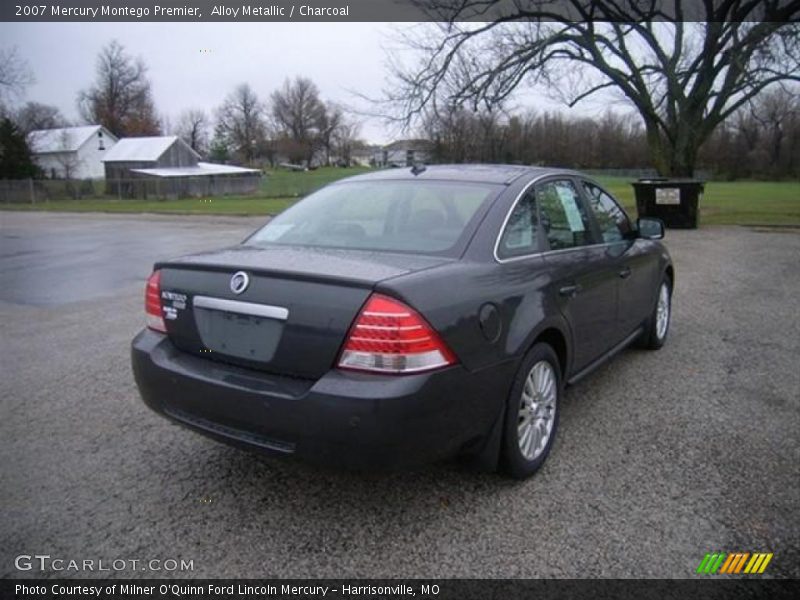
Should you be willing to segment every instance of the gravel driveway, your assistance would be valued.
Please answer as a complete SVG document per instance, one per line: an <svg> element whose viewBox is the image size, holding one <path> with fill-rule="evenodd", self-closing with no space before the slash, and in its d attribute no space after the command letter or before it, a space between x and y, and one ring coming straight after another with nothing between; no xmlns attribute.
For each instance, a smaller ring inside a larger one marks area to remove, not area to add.
<svg viewBox="0 0 800 600"><path fill-rule="evenodd" d="M629 350L567 392L557 444L541 473L518 484L453 462L395 474L363 475L322 470L291 462L269 461L197 436L151 413L139 400L129 365L129 341L143 324L143 282L154 259L238 241L261 220L232 218L29 214L0 212L0 506L0 576L54 576L58 573L17 572L13 560L20 554L46 554L64 559L191 560L195 569L182 575L202 577L690 577L707 551L775 552L767 575L800 576L800 232L723 228L669 232L666 241L676 262L677 280L671 337L662 352ZM138 568L111 572L120 576L161 576Z"/></svg>

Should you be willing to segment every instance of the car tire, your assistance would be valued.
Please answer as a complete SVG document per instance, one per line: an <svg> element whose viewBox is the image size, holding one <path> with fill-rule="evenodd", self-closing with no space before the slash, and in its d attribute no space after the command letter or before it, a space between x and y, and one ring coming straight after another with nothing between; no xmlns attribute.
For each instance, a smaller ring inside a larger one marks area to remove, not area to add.
<svg viewBox="0 0 800 600"><path fill-rule="evenodd" d="M548 344L540 343L534 345L526 355L513 382L507 403L501 459L501 470L515 479L524 479L531 476L542 466L552 447L557 431L563 387L561 370L557 355Z"/></svg>
<svg viewBox="0 0 800 600"><path fill-rule="evenodd" d="M669 278L665 276L660 284L654 308L647 322L645 331L640 339L639 345L645 349L656 350L660 349L665 343L668 336L672 310L671 298L672 296L672 287Z"/></svg>

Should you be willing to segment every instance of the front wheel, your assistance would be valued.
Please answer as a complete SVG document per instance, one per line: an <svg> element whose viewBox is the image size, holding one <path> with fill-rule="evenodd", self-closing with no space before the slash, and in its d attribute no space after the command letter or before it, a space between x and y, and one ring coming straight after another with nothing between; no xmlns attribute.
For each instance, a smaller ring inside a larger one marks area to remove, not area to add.
<svg viewBox="0 0 800 600"><path fill-rule="evenodd" d="M669 279L665 276L660 286L655 308L648 321L647 327L641 339L641 344L644 348L653 350L660 349L666 341L669 329L671 317L671 295L672 291Z"/></svg>
<svg viewBox="0 0 800 600"><path fill-rule="evenodd" d="M502 464L506 473L517 479L524 479L534 474L542 466L550 451L557 431L562 387L560 367L556 354L550 346L542 343L534 346L525 357L513 383L508 402L506 414L503 445Z"/></svg>

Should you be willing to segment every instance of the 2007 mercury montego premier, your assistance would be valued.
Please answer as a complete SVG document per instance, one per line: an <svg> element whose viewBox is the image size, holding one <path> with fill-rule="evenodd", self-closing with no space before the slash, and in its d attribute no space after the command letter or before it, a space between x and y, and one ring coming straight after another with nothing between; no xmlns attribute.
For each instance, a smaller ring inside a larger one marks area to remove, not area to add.
<svg viewBox="0 0 800 600"><path fill-rule="evenodd" d="M132 341L134 375L145 402L160 414L212 438L274 454L351 467L397 466L468 454L519 479L533 474L547 457L556 435L564 386L579 379L633 341L654 349L663 346L668 332L674 272L669 254L658 240L665 233L660 220L640 218L635 225L609 193L579 172L532 167L471 165L386 170L340 180L299 201L237 246L157 263L146 287L147 328Z"/></svg>

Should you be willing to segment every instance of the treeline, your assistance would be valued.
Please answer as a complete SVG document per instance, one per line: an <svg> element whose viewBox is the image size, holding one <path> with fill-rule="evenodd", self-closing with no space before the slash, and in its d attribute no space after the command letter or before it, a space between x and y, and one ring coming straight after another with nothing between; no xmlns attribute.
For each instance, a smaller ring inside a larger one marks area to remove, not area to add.
<svg viewBox="0 0 800 600"><path fill-rule="evenodd" d="M434 157L437 162L467 162L512 163L557 166L573 168L640 168L648 166L646 145L640 126L632 119L610 112L599 119L569 117L559 113L538 113L533 111L520 115L505 116L484 112L457 110L444 115L428 116L423 127L423 135L433 141Z"/></svg>
<svg viewBox="0 0 800 600"><path fill-rule="evenodd" d="M350 166L353 151L365 144L358 138L359 124L347 116L343 108L335 103L323 101L316 85L309 78L297 77L286 81L266 99L260 99L247 83L236 87L207 122L209 126L213 124L213 135L206 144L205 132L198 130L198 125L206 123L203 111L197 109L182 113L176 131L197 151L217 161L233 161L251 165L272 166L281 161L306 166L328 165L333 163Z"/></svg>
<svg viewBox="0 0 800 600"><path fill-rule="evenodd" d="M202 156L210 160L258 167L271 166L284 162L306 166L334 164L350 165L354 152L367 146L359 138L360 124L339 105L325 100L312 80L301 77L286 80L280 88L261 98L247 82L236 86L213 111L189 107L174 118L157 112L145 62L128 54L122 45L112 40L98 55L94 80L77 95L77 104L83 123L102 124L118 137L177 134ZM469 110L452 106L425 113L418 136L433 142L433 162L476 162L533 164L588 169L648 169L652 164L645 135L639 116L609 111L598 117L573 117L560 113ZM772 86L718 127L700 151L696 168L722 178L800 178L800 102L796 86ZM10 101L34 80L24 60L13 50L0 52L0 157L5 175L36 170L30 158L15 156L26 149L23 139L30 131L70 125L57 107L30 101L20 106Z"/></svg>
<svg viewBox="0 0 800 600"><path fill-rule="evenodd" d="M131 56L120 43L112 40L98 55L94 82L79 92L76 101L82 123L103 125L118 138L163 135L178 135L203 157L211 160L261 167L283 161L305 166L335 164L350 165L353 151L365 145L358 138L360 127L338 104L323 99L317 86L308 78L285 79L283 86L262 99L247 82L236 86L216 109L209 112L201 108L187 108L175 118L158 113L153 97L152 85L147 75L148 68L141 58ZM12 102L34 80L27 65L16 50L0 53L0 121L0 148L14 148L15 153L26 151L29 157L20 159L26 165L30 164L30 148L18 142L32 131L72 125L56 107L36 102L28 102L19 106ZM8 170L27 177L30 170L10 166ZM10 74L20 74L11 83Z"/></svg>
<svg viewBox="0 0 800 600"><path fill-rule="evenodd" d="M531 111L521 114L501 114L483 110L452 109L445 111L429 112L423 120L421 135L433 142L433 157L436 162L496 162L558 166L580 169L647 169L651 164L644 130L638 117L609 111L598 118L572 117L557 113ZM753 104L742 109L716 130L709 141L701 148L697 169L709 172L720 178L800 178L800 102L796 93L787 88L776 87L758 97Z"/></svg>
<svg viewBox="0 0 800 600"><path fill-rule="evenodd" d="M316 85L309 79L301 77L286 80L282 87L262 99L248 83L242 83L229 93L219 107L209 113L201 108L187 108L174 120L169 116L157 117L146 67L141 59L131 57L118 42L112 41L101 52L98 58L95 83L79 94L78 105L84 122L102 124L118 137L150 135L179 135L199 154L212 160L256 166L274 165L280 160L310 166L329 163L333 160L349 164L353 148L358 145L358 125L348 118L341 107L322 98Z"/></svg>
<svg viewBox="0 0 800 600"><path fill-rule="evenodd" d="M800 178L800 98L796 89L777 87L759 96L753 105L741 110L715 130L710 140L701 148L701 160L711 171L727 178L762 178L769 179Z"/></svg>

